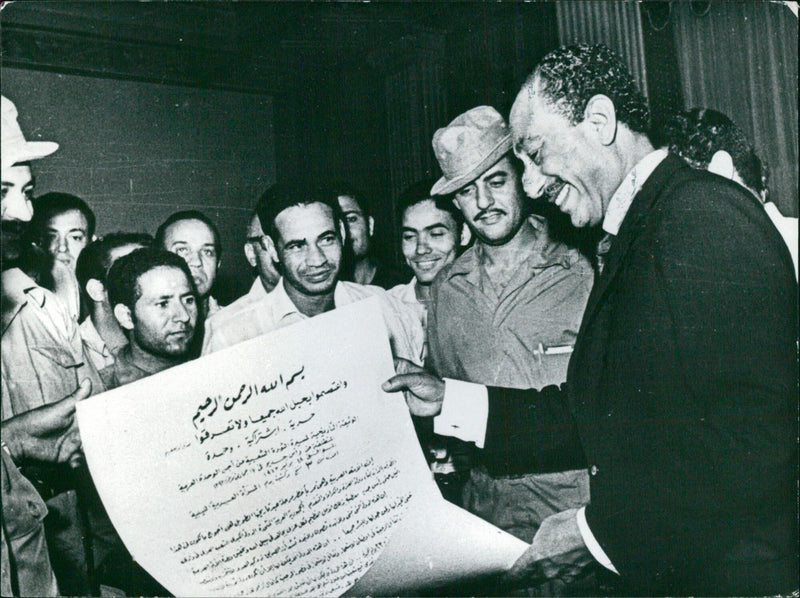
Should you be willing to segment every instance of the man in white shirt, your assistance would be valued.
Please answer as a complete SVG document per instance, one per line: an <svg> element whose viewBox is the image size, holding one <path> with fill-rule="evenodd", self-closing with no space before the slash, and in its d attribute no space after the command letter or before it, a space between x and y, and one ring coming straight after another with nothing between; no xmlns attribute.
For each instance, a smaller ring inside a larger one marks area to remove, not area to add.
<svg viewBox="0 0 800 598"><path fill-rule="evenodd" d="M264 228L266 245L271 259L278 264L283 278L267 296L240 309L224 308L207 320L202 354L207 354L296 322L372 296L379 296L394 355L418 364L424 341L424 332L418 319L398 300L377 287L341 281L339 277L342 263L342 243L344 228L338 204L321 194L312 194L303 189L274 185L264 194L258 204L258 215Z"/></svg>
<svg viewBox="0 0 800 598"><path fill-rule="evenodd" d="M273 290L280 280L280 275L277 271L268 251L263 228L256 210L254 210L247 229L244 250L246 259L257 275L257 279L254 283L253 289L257 288L256 283L260 284L265 294Z"/></svg>
<svg viewBox="0 0 800 598"><path fill-rule="evenodd" d="M410 186L400 196L398 203L401 220L401 249L406 263L414 273L412 281L392 287L388 293L397 298L418 314L424 330L427 326L427 313L431 299L431 285L439 272L454 261L470 237L461 213L452 202L440 196L436 197L429 193L436 179L425 179ZM423 362L426 356L424 352L421 358Z"/></svg>
<svg viewBox="0 0 800 598"><path fill-rule="evenodd" d="M125 233L120 232L109 234L92 242L83 250L78 258L75 272L82 295L82 300L87 307L89 314L79 326L79 331L88 356L99 371L113 364L115 353L128 343L127 337L114 316L106 287L106 280L109 269L116 260L138 248L152 246L153 240L150 235L142 233Z"/></svg>
<svg viewBox="0 0 800 598"><path fill-rule="evenodd" d="M250 289L247 293L225 307L228 313L233 313L253 303L261 300L276 287L280 279L280 275L277 271L268 250L266 238L259 219L257 211L254 211L247 228L244 249L246 259L257 275Z"/></svg>
<svg viewBox="0 0 800 598"><path fill-rule="evenodd" d="M417 373L396 376L384 384L385 391L404 390L412 413L436 417L435 431L476 442L488 459L514 473L560 459L578 441L590 465L591 501L586 507L559 512L544 520L532 543L508 574L513 583L529 585L545 578L577 579L596 561L620 575L616 580L625 595L739 595L792 593L797 587L797 365L796 348L797 288L790 257L764 210L737 184L691 168L676 157L655 150L648 139L648 108L622 61L602 45L559 48L543 58L518 94L510 115L515 151L525 165L524 186L530 197L548 197L579 226L601 225L615 237L588 303L569 368L566 386L531 390L488 388Z"/></svg>

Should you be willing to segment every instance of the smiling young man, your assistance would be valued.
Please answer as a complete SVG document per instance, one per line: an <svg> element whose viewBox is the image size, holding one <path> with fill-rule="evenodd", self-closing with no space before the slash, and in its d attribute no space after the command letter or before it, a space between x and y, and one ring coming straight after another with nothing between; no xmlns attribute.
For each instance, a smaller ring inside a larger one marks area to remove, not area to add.
<svg viewBox="0 0 800 598"><path fill-rule="evenodd" d="M140 248L120 258L110 267L107 278L108 299L116 319L128 338L128 344L118 351L114 364L102 370L100 374L109 389L127 384L177 365L187 359L193 338L198 315L197 293L192 276L184 260L169 251L152 248Z"/></svg>
<svg viewBox="0 0 800 598"><path fill-rule="evenodd" d="M276 287L262 299L239 309L224 308L206 321L206 335L203 347L204 355L293 323L372 296L379 296L394 355L419 364L424 340L424 331L418 319L400 302L378 287L339 280L342 264L344 227L338 202L327 193L313 193L301 188L275 185L266 191L258 203L258 215L264 229L268 251L282 276Z"/></svg>
<svg viewBox="0 0 800 598"><path fill-rule="evenodd" d="M401 216L401 249L406 263L414 273L412 281L392 287L388 292L417 313L423 328L427 328L427 313L431 298L431 286L437 274L454 261L469 236L460 211L450 200L429 194L435 179L424 179L405 189L397 202ZM421 359L427 355L427 342Z"/></svg>
<svg viewBox="0 0 800 598"><path fill-rule="evenodd" d="M495 108L481 106L465 112L435 134L432 145L444 175L432 187L431 194L446 196L458 207L475 238L476 243L439 274L433 286L427 329L431 365L439 375L484 384L539 388L564 382L572 348L593 281L591 265L578 251L550 238L546 220L528 215L530 210L520 182L520 166L513 155L510 129ZM463 507L529 542L543 519L556 511L588 502L588 475L581 469L542 468L514 478L490 468L474 446L469 447L474 464L463 493Z"/></svg>

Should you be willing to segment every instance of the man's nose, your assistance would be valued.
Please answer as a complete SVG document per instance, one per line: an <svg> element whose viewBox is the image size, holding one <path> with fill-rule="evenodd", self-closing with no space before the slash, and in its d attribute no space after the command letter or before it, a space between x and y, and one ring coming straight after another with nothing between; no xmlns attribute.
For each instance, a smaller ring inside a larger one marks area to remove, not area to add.
<svg viewBox="0 0 800 598"><path fill-rule="evenodd" d="M420 237L417 241L415 254L420 255L424 255L430 253L431 250L429 242L427 238Z"/></svg>
<svg viewBox="0 0 800 598"><path fill-rule="evenodd" d="M309 249L306 257L306 261L308 265L313 266L319 266L324 265L327 261L327 257L323 251L315 244L309 244Z"/></svg>
<svg viewBox="0 0 800 598"><path fill-rule="evenodd" d="M56 242L57 242L57 252L64 253L68 252L68 248L67 237L66 235L58 235Z"/></svg>
<svg viewBox="0 0 800 598"><path fill-rule="evenodd" d="M188 265L191 267L201 268L202 264L199 251L197 252L188 252L185 259Z"/></svg>
<svg viewBox="0 0 800 598"><path fill-rule="evenodd" d="M530 198L535 199L542 196L550 178L546 176L534 165L526 162L523 174L522 181L524 191Z"/></svg>
<svg viewBox="0 0 800 598"><path fill-rule="evenodd" d="M7 196L3 198L4 208L2 216L4 220L13 220L23 222L29 222L32 218L33 213L32 204L25 194L10 192Z"/></svg>
<svg viewBox="0 0 800 598"><path fill-rule="evenodd" d="M173 321L184 323L189 321L191 316L188 307L181 302L177 302L173 309Z"/></svg>
<svg viewBox="0 0 800 598"><path fill-rule="evenodd" d="M479 209L484 210L490 207L494 204L493 195L492 197L491 191L482 185L478 185L476 191L476 204Z"/></svg>

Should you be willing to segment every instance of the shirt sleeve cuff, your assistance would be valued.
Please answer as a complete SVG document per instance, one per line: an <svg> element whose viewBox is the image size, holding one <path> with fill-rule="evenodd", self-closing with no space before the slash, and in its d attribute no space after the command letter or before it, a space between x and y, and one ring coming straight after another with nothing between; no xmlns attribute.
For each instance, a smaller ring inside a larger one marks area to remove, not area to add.
<svg viewBox="0 0 800 598"><path fill-rule="evenodd" d="M585 513L586 507L584 506L579 509L576 516L579 530L583 540L592 556L604 567L617 574L619 573L598 542L589 528Z"/></svg>
<svg viewBox="0 0 800 598"><path fill-rule="evenodd" d="M484 386L477 384L445 378L445 391L441 414L434 418L434 432L439 435L455 437L467 442L474 442L478 448L484 448L488 415L488 389Z"/></svg>

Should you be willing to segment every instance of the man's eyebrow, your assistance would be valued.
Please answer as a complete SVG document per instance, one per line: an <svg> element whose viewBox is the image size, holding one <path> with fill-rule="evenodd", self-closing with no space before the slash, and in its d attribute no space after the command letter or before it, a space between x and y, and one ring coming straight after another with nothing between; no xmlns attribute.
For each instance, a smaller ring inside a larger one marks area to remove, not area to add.
<svg viewBox="0 0 800 598"><path fill-rule="evenodd" d="M429 231L440 228L443 228L449 230L449 228L445 223L441 222L437 222L437 223L432 224L424 228L424 230Z"/></svg>
<svg viewBox="0 0 800 598"><path fill-rule="evenodd" d="M508 171L502 170L498 170L498 171L491 173L491 174L484 177L484 180L487 180L495 178L501 176L508 177L509 175Z"/></svg>
<svg viewBox="0 0 800 598"><path fill-rule="evenodd" d="M87 232L86 229L82 228L72 228L67 231L67 233L80 232L85 234ZM57 228L50 226L45 227L46 232L58 232Z"/></svg>
<svg viewBox="0 0 800 598"><path fill-rule="evenodd" d="M440 222L436 222L436 223L426 226L421 229L417 229L409 226L404 226L401 228L402 232L409 232L418 233L420 230L425 231L430 231L435 229L442 228L449 230L449 228L446 223Z"/></svg>
<svg viewBox="0 0 800 598"><path fill-rule="evenodd" d="M153 297L152 301L156 302L170 299L175 295L173 294L161 294L163 295Z"/></svg>

